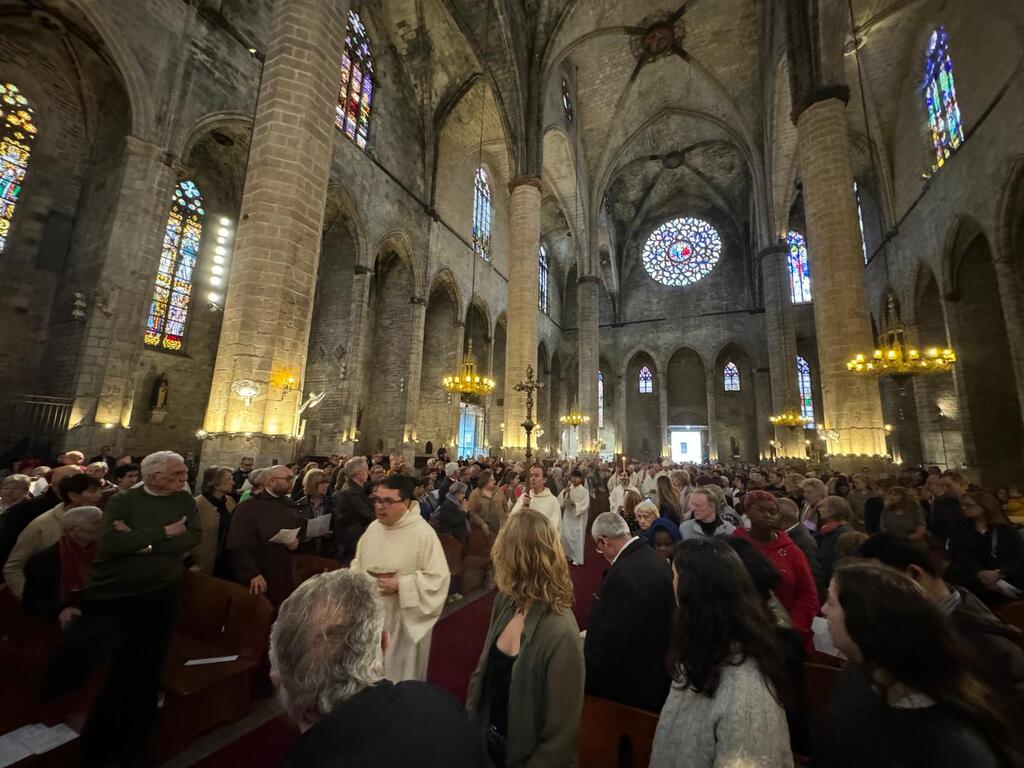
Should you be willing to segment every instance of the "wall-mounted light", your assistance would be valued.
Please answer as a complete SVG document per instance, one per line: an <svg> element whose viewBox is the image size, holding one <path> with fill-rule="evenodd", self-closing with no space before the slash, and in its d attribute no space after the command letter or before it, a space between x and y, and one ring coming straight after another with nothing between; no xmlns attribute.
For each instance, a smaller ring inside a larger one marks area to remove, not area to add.
<svg viewBox="0 0 1024 768"><path fill-rule="evenodd" d="M216 232L216 244L213 248L213 256L208 269L207 279L210 286L215 289L207 293L208 307L211 311L222 311L223 307L228 271L228 266L232 253L234 234L234 223L229 217L220 217L219 226Z"/></svg>
<svg viewBox="0 0 1024 768"><path fill-rule="evenodd" d="M71 314L72 318L78 320L85 319L86 315L85 308L86 310L87 304L84 294L76 291L72 294L73 298Z"/></svg>

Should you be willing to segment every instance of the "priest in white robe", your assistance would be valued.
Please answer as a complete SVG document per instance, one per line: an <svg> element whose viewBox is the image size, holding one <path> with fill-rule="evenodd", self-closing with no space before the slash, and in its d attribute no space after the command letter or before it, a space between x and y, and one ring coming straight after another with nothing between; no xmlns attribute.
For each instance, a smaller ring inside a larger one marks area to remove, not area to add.
<svg viewBox="0 0 1024 768"><path fill-rule="evenodd" d="M572 565L581 566L584 561L584 547L590 500L590 494L584 482L583 474L578 468L570 472L570 485L560 494L563 513L561 532L561 542Z"/></svg>
<svg viewBox="0 0 1024 768"><path fill-rule="evenodd" d="M546 470L542 465L536 464L530 467L529 476L529 487L517 501L510 514L516 514L524 508L530 508L543 514L555 528L556 532L560 532L562 515L561 506L557 497L552 494L546 485Z"/></svg>
<svg viewBox="0 0 1024 768"><path fill-rule="evenodd" d="M388 477L375 489L373 503L376 518L358 541L351 569L367 573L376 578L385 611L384 629L391 639L384 656L384 677L394 682L426 679L432 630L446 602L450 578L449 568L437 533L423 518L413 496L413 478L397 474Z"/></svg>

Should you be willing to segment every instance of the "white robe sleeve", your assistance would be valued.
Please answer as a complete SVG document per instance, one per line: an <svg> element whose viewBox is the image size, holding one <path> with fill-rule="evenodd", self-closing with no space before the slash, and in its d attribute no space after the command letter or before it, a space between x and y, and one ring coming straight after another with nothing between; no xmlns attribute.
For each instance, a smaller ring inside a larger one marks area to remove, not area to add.
<svg viewBox="0 0 1024 768"><path fill-rule="evenodd" d="M434 530L425 525L425 530L419 533L417 570L398 576L399 586L398 596L402 623L413 641L418 642L432 630L446 602L450 578L450 573L441 543Z"/></svg>
<svg viewBox="0 0 1024 768"><path fill-rule="evenodd" d="M576 517L585 516L589 510L590 497L589 493L584 485L570 488L568 496L574 506L573 512Z"/></svg>

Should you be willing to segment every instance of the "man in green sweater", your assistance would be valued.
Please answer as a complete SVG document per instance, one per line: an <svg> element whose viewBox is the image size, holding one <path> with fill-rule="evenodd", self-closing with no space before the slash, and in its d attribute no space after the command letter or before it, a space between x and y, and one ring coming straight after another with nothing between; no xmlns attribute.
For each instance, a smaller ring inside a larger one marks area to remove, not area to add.
<svg viewBox="0 0 1024 768"><path fill-rule="evenodd" d="M109 678L98 699L83 736L83 750L89 762L144 765L151 762L151 730L156 717L159 677L174 623L178 588L183 572L183 558L200 540L199 518L194 499L185 488L188 470L181 456L168 450L147 455L141 463L142 485L112 496L104 511L95 559L91 568L81 626L86 635L100 631L112 655Z"/></svg>

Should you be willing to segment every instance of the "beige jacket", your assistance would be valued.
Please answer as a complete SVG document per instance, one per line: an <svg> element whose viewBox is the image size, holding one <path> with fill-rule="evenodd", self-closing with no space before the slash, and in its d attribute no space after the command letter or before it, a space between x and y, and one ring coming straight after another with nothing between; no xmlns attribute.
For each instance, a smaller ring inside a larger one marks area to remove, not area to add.
<svg viewBox="0 0 1024 768"><path fill-rule="evenodd" d="M20 601L25 585L24 567L31 556L56 544L62 536L61 520L64 510L64 504L60 503L30 522L19 536L3 569L4 579L12 592Z"/></svg>

